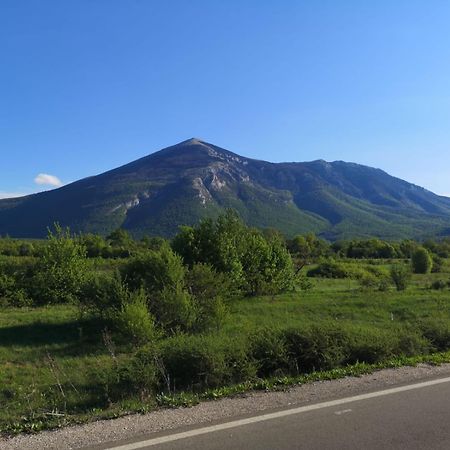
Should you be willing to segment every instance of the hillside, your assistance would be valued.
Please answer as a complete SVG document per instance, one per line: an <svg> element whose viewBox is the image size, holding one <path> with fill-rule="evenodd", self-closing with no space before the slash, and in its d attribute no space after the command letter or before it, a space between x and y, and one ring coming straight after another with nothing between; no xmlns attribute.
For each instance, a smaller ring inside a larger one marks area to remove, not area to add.
<svg viewBox="0 0 450 450"><path fill-rule="evenodd" d="M16 237L43 237L48 226L55 222L69 226L74 231L92 232L106 234L121 226L136 236L146 234L168 236L175 234L179 225L197 223L201 218L213 216L230 207L236 209L247 223L259 227L276 227L288 235L312 231L330 239L360 236L379 236L388 239L450 234L450 199L436 195L425 189L391 176L381 170L342 161L326 162L321 160L312 162L274 163L250 159L196 139L190 139L105 173L78 181L54 190L19 198L0 200L0 234Z"/></svg>

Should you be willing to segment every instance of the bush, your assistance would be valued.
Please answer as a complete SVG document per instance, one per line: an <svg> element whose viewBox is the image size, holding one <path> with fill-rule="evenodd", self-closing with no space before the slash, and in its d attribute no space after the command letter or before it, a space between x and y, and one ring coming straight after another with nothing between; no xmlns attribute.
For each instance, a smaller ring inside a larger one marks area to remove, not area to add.
<svg viewBox="0 0 450 450"><path fill-rule="evenodd" d="M155 325L154 319L149 312L145 292L142 290L127 293L120 309L112 314L111 319L114 326L121 334L124 337L135 345L139 346L151 342L156 341L158 334Z"/></svg>
<svg viewBox="0 0 450 450"><path fill-rule="evenodd" d="M128 385L128 389L130 389L130 385L133 391L139 393L140 397L144 398L155 392L158 387L161 374L161 368L159 348L154 342L152 342L140 348L133 356L129 364L122 367L120 371L120 379L122 385Z"/></svg>
<svg viewBox="0 0 450 450"><path fill-rule="evenodd" d="M79 300L79 305L82 309L86 309L92 313L98 314L103 317L108 317L116 311L120 310L123 304L127 303L130 296L130 292L128 288L122 281L118 272L112 275L108 274L96 274L88 278L82 285L78 296Z"/></svg>
<svg viewBox="0 0 450 450"><path fill-rule="evenodd" d="M441 273L443 269L444 265L444 261L442 257L436 255L432 255L432 267L431 272L434 273Z"/></svg>
<svg viewBox="0 0 450 450"><path fill-rule="evenodd" d="M419 321L419 326L421 330L424 337L430 342L432 347L434 351L446 351L450 349L450 324L444 320L434 319Z"/></svg>
<svg viewBox="0 0 450 450"><path fill-rule="evenodd" d="M120 359L114 359L109 366L102 365L101 370L93 370L90 378L96 382L96 391L103 393L105 405L111 405L111 403L126 399L132 396L138 395L141 401L145 401L149 399L154 399L154 395L157 391L160 380L160 368L158 347L153 343L140 348L137 352L132 355L126 356L122 355Z"/></svg>
<svg viewBox="0 0 450 450"><path fill-rule="evenodd" d="M433 261L428 251L424 247L420 247L414 251L411 258L412 267L414 273L419 274L425 274L430 273L433 265Z"/></svg>
<svg viewBox="0 0 450 450"><path fill-rule="evenodd" d="M24 289L19 287L16 282L15 278L6 274L0 274L0 306L4 306L23 307L32 305L32 300L28 297L27 293Z"/></svg>
<svg viewBox="0 0 450 450"><path fill-rule="evenodd" d="M155 251L149 250L130 259L126 264L121 267L121 276L132 289L138 289L142 287L145 289L149 296L167 289L177 290L183 284L186 271L181 257L172 251L168 244L164 243L160 249Z"/></svg>
<svg viewBox="0 0 450 450"><path fill-rule="evenodd" d="M36 303L42 304L71 302L77 299L88 273L88 268L85 248L76 240L70 234L69 229L62 229L59 225L55 225L55 234L49 230L47 245L43 248L43 253L38 263L35 268L35 272L31 286L32 291L31 295Z"/></svg>
<svg viewBox="0 0 450 450"><path fill-rule="evenodd" d="M218 331L225 319L227 314L225 300L233 295L231 282L225 274L217 273L210 265L198 263L194 265L188 272L185 281L187 288L193 299L195 311L195 322L193 327L195 331L200 332L214 329Z"/></svg>
<svg viewBox="0 0 450 450"><path fill-rule="evenodd" d="M292 260L283 240L273 233L266 235L245 225L234 211L229 210L214 221L210 219L203 220L197 227L182 227L179 234L173 239L172 244L173 249L182 256L185 263L191 268L196 262L210 264L218 273L225 273L234 286L249 295L262 294L273 294L293 288L294 284L294 269Z"/></svg>
<svg viewBox="0 0 450 450"><path fill-rule="evenodd" d="M175 289L169 288L165 288L160 292L152 295L149 301L149 307L157 322L166 332L174 333L182 331L187 332L192 331L196 321L196 310L191 296L186 290L181 287Z"/></svg>
<svg viewBox="0 0 450 450"><path fill-rule="evenodd" d="M200 336L192 336L178 335L165 341L162 346L161 351L161 355L162 363L166 373L162 383L168 382L172 391L175 391L184 389L197 390L224 385L228 381L230 374L229 369L226 364L225 352L217 338Z"/></svg>
<svg viewBox="0 0 450 450"><path fill-rule="evenodd" d="M184 280L186 273L181 257L174 253L167 243L163 243L159 250L153 251L149 250L133 258L121 268L122 277L131 288L135 289L144 288L149 299L149 307L157 322L168 332L191 331L196 321L196 311L193 299L184 286Z"/></svg>
<svg viewBox="0 0 450 450"><path fill-rule="evenodd" d="M449 283L444 280L436 280L430 285L430 289L437 290L442 290L447 288Z"/></svg>
<svg viewBox="0 0 450 450"><path fill-rule="evenodd" d="M284 331L284 338L286 342L286 349L290 362L292 368L298 373L308 373L317 370L328 370L340 366L348 357L345 342L347 338L346 333L341 329L333 326L325 325L320 326L312 326L302 329L289 329Z"/></svg>
<svg viewBox="0 0 450 450"><path fill-rule="evenodd" d="M269 239L257 232L247 234L246 247L241 259L244 276L243 290L249 295L268 294L274 294L288 290L293 289L295 276L293 263L290 255L281 240L275 236Z"/></svg>
<svg viewBox="0 0 450 450"><path fill-rule="evenodd" d="M260 377L267 377L277 375L284 375L289 373L289 361L285 338L281 331L273 329L262 329L250 335L249 342L250 350L250 354L257 368L257 375Z"/></svg>
<svg viewBox="0 0 450 450"><path fill-rule="evenodd" d="M360 277L358 281L362 289L375 289L379 284L379 280L375 275L368 273Z"/></svg>
<svg viewBox="0 0 450 450"><path fill-rule="evenodd" d="M311 269L307 272L307 277L318 277L336 279L355 278L355 273L352 272L346 267L344 265L333 260L328 260L321 263L316 267Z"/></svg>
<svg viewBox="0 0 450 450"><path fill-rule="evenodd" d="M411 272L410 272L409 268L404 265L396 264L391 267L390 271L390 275L391 279L395 286L398 291L402 291L406 289L410 280L411 276Z"/></svg>

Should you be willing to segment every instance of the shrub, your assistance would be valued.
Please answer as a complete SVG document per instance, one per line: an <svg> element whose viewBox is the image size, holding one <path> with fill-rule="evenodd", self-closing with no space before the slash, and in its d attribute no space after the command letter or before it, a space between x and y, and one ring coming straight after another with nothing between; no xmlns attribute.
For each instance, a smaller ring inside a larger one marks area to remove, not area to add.
<svg viewBox="0 0 450 450"><path fill-rule="evenodd" d="M101 369L92 370L90 378L96 383L96 392L103 394L104 398L105 406L121 400L127 399L131 396L139 395L141 401L148 400L149 396L152 400L158 388L160 380L160 370L158 346L152 343L140 348L137 352L132 355L122 355L120 359L113 359L110 365L102 364Z"/></svg>
<svg viewBox="0 0 450 450"><path fill-rule="evenodd" d="M358 281L362 289L375 289L379 284L379 280L375 275L368 273L360 277Z"/></svg>
<svg viewBox="0 0 450 450"><path fill-rule="evenodd" d="M242 336L238 337L234 337L226 339L222 342L222 346L225 350L225 361L228 372L229 372L230 382L235 383L239 383L257 378L259 366L258 362L251 355L250 339L246 336Z"/></svg>
<svg viewBox="0 0 450 450"><path fill-rule="evenodd" d="M161 355L162 363L166 373L163 383L167 380L172 391L187 389L197 390L224 385L229 377L229 371L226 364L225 353L218 339L212 337L179 335L166 340L161 347Z"/></svg>
<svg viewBox="0 0 450 450"><path fill-rule="evenodd" d="M127 390L131 387L132 391L139 393L141 398L147 397L157 390L161 374L161 368L159 348L154 341L140 348L133 356L130 362L120 368L120 377L121 385L128 385Z"/></svg>
<svg viewBox="0 0 450 450"><path fill-rule="evenodd" d="M286 342L286 348L290 363L297 373L307 373L316 370L328 370L339 366L348 358L346 344L347 337L345 331L339 328L325 324L321 326L312 326L302 329L289 329L284 331L284 338Z"/></svg>
<svg viewBox="0 0 450 450"><path fill-rule="evenodd" d="M19 287L16 282L15 278L6 274L0 274L0 305L4 306L23 307L32 305L32 300L28 297L27 293L24 289Z"/></svg>
<svg viewBox="0 0 450 450"><path fill-rule="evenodd" d="M218 330L222 325L227 313L225 305L225 299L233 296L233 290L230 281L225 274L216 272L211 265L199 263L197 263L188 271L185 282L188 290L193 299L195 311L195 322L194 327L195 331L205 331L213 329Z"/></svg>
<svg viewBox="0 0 450 450"><path fill-rule="evenodd" d="M89 312L98 314L104 317L108 317L115 311L119 311L123 304L127 303L130 296L130 292L128 288L122 281L118 272L112 275L108 274L96 274L88 278L82 285L78 296L79 302L79 306L83 309L87 309Z"/></svg>
<svg viewBox="0 0 450 450"><path fill-rule="evenodd" d="M395 286L398 291L402 291L406 289L408 285L411 275L409 268L404 265L400 264L396 264L391 267L390 271L390 275L391 279Z"/></svg>
<svg viewBox="0 0 450 450"><path fill-rule="evenodd" d="M450 324L444 320L434 319L430 319L419 322L419 326L421 330L423 335L431 344L433 350L438 351L446 351L450 349Z"/></svg>
<svg viewBox="0 0 450 450"><path fill-rule="evenodd" d="M335 278L338 279L351 278L355 275L344 266L344 265L333 260L328 260L321 263L316 267L311 269L307 272L307 276L310 277Z"/></svg>
<svg viewBox="0 0 450 450"><path fill-rule="evenodd" d="M413 272L419 274L425 274L430 273L433 265L433 261L427 249L420 247L414 251L411 258Z"/></svg>
<svg viewBox="0 0 450 450"><path fill-rule="evenodd" d="M250 354L257 368L257 375L260 377L265 377L277 375L283 375L289 373L289 362L285 339L283 333L278 330L272 329L262 329L250 335L249 341L250 349Z"/></svg>
<svg viewBox="0 0 450 450"><path fill-rule="evenodd" d="M314 284L312 280L308 279L308 277L302 274L298 273L296 276L296 286L302 291L308 291L314 288Z"/></svg>
<svg viewBox="0 0 450 450"><path fill-rule="evenodd" d="M448 282L447 282L444 280L436 280L430 285L430 289L437 290L442 290L448 287Z"/></svg>
<svg viewBox="0 0 450 450"><path fill-rule="evenodd" d="M181 287L175 289L169 288L165 288L160 292L152 295L149 300L149 307L157 322L166 332L175 333L181 331L192 331L193 327L196 322L196 310L191 295Z"/></svg>
<svg viewBox="0 0 450 450"><path fill-rule="evenodd" d="M182 256L185 263L191 268L196 262L210 264L217 272L225 273L233 285L249 295L262 294L274 294L294 287L294 270L292 260L283 240L275 233L264 234L248 227L243 223L235 212L229 210L214 221L210 219L203 220L197 227L182 227L179 234L173 239L172 244L173 249Z"/></svg>
<svg viewBox="0 0 450 450"><path fill-rule="evenodd" d="M173 252L168 243L163 243L158 251L149 250L133 258L121 268L122 277L131 288L135 289L144 288L149 299L149 307L158 324L162 326L165 330L171 332L192 330L196 320L196 311L192 296L185 288L184 281L186 270L180 256Z"/></svg>
<svg viewBox="0 0 450 450"><path fill-rule="evenodd" d="M85 248L76 240L70 234L69 229L63 229L56 224L54 233L49 230L47 245L43 248L43 252L41 258L35 268L35 272L32 283L32 296L34 301L41 304L70 302L76 300L88 273L88 269Z"/></svg>
<svg viewBox="0 0 450 450"><path fill-rule="evenodd" d="M121 267L121 276L132 289L138 289L142 286L150 296L166 289L176 289L182 286L186 270L183 265L182 258L172 251L169 245L164 243L158 251L149 250L138 255L130 259L126 264Z"/></svg>
<svg viewBox="0 0 450 450"><path fill-rule="evenodd" d="M397 355L413 356L421 354L427 354L430 350L430 344L429 340L420 333L420 330L407 329L403 329L398 331L396 335L397 339L396 350Z"/></svg>
<svg viewBox="0 0 450 450"><path fill-rule="evenodd" d="M244 276L243 290L249 295L266 294L274 294L294 288L294 280L295 276L293 263L290 255L281 240L275 236L269 239L265 239L259 232L248 233L246 243L246 247L241 259Z"/></svg>
<svg viewBox="0 0 450 450"><path fill-rule="evenodd" d="M154 319L149 312L145 293L142 289L137 291L127 293L125 298L119 310L114 312L111 317L114 327L126 338L130 340L135 345L140 346L149 342L153 342L158 338L158 334L155 325Z"/></svg>
<svg viewBox="0 0 450 450"><path fill-rule="evenodd" d="M431 272L434 273L441 273L444 265L444 261L442 257L436 255L432 255L432 267Z"/></svg>

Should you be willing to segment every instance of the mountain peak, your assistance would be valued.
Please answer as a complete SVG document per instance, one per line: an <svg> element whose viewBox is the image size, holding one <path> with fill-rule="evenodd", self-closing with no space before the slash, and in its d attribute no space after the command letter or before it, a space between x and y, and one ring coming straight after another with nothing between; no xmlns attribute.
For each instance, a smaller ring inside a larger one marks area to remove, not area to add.
<svg viewBox="0 0 450 450"><path fill-rule="evenodd" d="M179 143L174 146L191 145L206 145L206 143L200 139L195 137L192 137L192 138L182 141Z"/></svg>
<svg viewBox="0 0 450 450"><path fill-rule="evenodd" d="M247 158L193 136L186 140L107 172L65 186L59 189L12 200L0 200L0 235L6 234L23 237L45 237L47 227L56 221L76 232L86 231L107 234L121 226L139 237L145 234L171 236L177 233L179 225L191 225L206 217L214 217L224 209L231 207L237 210L248 224L259 227L276 227L289 236L313 231L331 239L361 236L378 236L390 239L446 234L450 220L450 199L440 197L378 170L344 162L272 163Z"/></svg>

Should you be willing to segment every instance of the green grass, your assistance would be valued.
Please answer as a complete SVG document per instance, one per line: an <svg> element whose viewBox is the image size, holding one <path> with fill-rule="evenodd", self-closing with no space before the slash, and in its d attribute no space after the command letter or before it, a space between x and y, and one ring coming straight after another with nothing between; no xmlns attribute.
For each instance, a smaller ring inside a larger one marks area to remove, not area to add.
<svg viewBox="0 0 450 450"><path fill-rule="evenodd" d="M259 297L236 301L232 306L232 318L225 327L228 332L237 332L249 326L271 326L279 324L285 327L302 325L306 323L316 323L323 320L345 321L354 324L369 324L381 327L390 326L394 323L409 324L420 319L429 319L438 318L450 321L450 295L449 290L437 291L427 289L432 280L443 278L441 273L428 275L414 275L411 287L404 292L397 292L392 288L386 292L367 290L362 290L356 281L351 279L335 280L326 279L322 280L315 280L316 285L311 291L295 293L289 293L278 296L274 299L270 297Z"/></svg>
<svg viewBox="0 0 450 450"><path fill-rule="evenodd" d="M313 380L360 374L382 367L429 361L436 363L450 361L450 353L439 353L411 358L398 357L373 364L360 364L308 375L284 376L266 380L251 380L236 385L198 392L189 392L140 398L132 396L111 400L112 368L128 358L133 349L126 343L121 343L112 335L112 343L103 336L103 325L89 317L80 318L78 310L72 306L53 306L37 308L5 308L0 310L0 424L1 432L34 431L99 417L112 417L132 411L145 411L159 404L169 406L188 405L206 398L217 398L250 389L271 388ZM414 275L411 285L404 293L391 289L386 292L362 290L357 281L349 279L340 280L314 279L314 287L311 291L290 293L273 297L261 297L237 299L230 304L230 312L222 331L212 339L232 339L259 328L301 328L309 325L336 324L351 327L365 327L396 333L399 328L417 330L421 323L440 323L450 327L450 293L448 289L436 291L427 288L434 279L449 279L448 273L425 275ZM99 270L107 270L100 262Z"/></svg>

